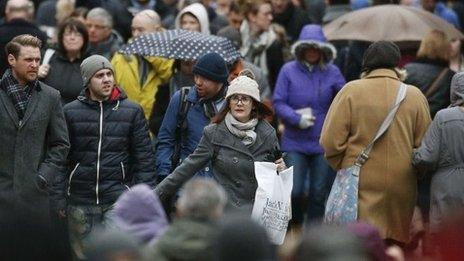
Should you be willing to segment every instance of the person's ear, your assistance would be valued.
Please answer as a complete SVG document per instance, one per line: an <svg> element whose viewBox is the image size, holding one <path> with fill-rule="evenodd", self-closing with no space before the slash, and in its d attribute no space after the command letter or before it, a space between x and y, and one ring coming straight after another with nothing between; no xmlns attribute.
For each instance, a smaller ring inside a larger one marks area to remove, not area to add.
<svg viewBox="0 0 464 261"><path fill-rule="evenodd" d="M8 54L8 62L11 67L14 67L16 62L16 57L15 59L14 55L10 54Z"/></svg>

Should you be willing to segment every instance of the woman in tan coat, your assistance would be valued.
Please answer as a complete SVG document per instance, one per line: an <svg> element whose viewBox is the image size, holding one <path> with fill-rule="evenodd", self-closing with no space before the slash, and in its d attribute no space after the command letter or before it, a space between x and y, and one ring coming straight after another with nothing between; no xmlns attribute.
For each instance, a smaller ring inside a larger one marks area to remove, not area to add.
<svg viewBox="0 0 464 261"><path fill-rule="evenodd" d="M409 225L411 220L416 199L416 175L411 163L411 154L414 148L420 147L421 140L431 121L427 101L419 89L409 85L405 99L400 106L396 115L389 129L375 144L368 160L361 169L359 185L359 198L358 219L365 221L379 228L381 235L387 242L402 245L409 241ZM357 156L374 137L395 99L401 82L399 73L394 69L400 59L400 52L397 46L390 42L381 41L373 44L366 50L363 61L363 69L364 75L361 79L347 83L334 99L324 123L320 142L325 150L325 156L332 168L339 170L353 165Z"/></svg>

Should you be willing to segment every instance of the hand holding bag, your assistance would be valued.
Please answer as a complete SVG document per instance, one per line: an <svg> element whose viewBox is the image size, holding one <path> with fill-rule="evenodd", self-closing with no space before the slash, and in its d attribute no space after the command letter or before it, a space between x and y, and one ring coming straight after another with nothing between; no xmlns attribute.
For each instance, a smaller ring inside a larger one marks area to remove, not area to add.
<svg viewBox="0 0 464 261"><path fill-rule="evenodd" d="M400 105L406 96L407 86L401 82L394 105L391 107L387 116L382 123L374 138L358 156L355 161L354 165L347 168L342 169L338 171L326 204L324 219L324 223L335 224L344 224L357 221L358 212L358 188L360 171L362 166L369 159L369 154L373 147L375 142L385 133L391 124Z"/></svg>

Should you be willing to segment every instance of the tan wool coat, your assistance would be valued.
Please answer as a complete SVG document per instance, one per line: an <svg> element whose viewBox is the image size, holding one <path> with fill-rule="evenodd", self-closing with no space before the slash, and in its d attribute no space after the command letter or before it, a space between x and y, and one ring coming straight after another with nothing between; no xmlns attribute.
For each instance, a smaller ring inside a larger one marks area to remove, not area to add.
<svg viewBox="0 0 464 261"><path fill-rule="evenodd" d="M401 104L389 129L375 144L368 160L361 169L359 185L359 200L358 219L369 223L379 228L382 237L403 242L409 242L409 225L411 220L416 199L416 174L411 163L413 148L418 148L431 120L427 101L419 89L413 86L408 86L406 98ZM387 69L376 69L361 79L347 83L338 94L331 105L323 127L320 142L325 150L325 156L332 168L339 170L353 165L357 156L373 138L395 100L400 83L399 79L395 71Z"/></svg>

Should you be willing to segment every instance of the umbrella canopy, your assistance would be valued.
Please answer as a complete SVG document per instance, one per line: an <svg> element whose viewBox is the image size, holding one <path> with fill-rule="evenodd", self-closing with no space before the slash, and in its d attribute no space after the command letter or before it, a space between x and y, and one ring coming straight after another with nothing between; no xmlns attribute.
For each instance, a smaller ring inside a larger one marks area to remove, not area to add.
<svg viewBox="0 0 464 261"><path fill-rule="evenodd" d="M196 32L176 29L177 30L168 30L161 32L146 34L136 38L131 42L121 48L120 52L127 55L132 54L137 54L143 56L156 56L174 59L187 60L195 60L207 53L214 52L219 54L228 63L232 62L240 58L240 53L233 45L231 41L226 38L212 35L208 35Z"/></svg>
<svg viewBox="0 0 464 261"><path fill-rule="evenodd" d="M372 42L382 40L387 40L396 42L409 41L421 41L431 30L436 29L444 31L447 36L451 39L463 39L464 35L451 24L430 12L417 8L398 5L380 5L351 12L336 19L324 27L324 32L328 40L355 40Z"/></svg>

